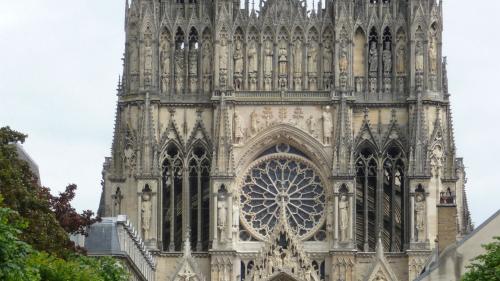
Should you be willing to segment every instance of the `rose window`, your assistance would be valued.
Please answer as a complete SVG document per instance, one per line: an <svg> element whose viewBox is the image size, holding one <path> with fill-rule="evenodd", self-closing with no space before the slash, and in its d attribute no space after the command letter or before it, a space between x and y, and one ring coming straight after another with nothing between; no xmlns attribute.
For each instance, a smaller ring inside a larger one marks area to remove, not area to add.
<svg viewBox="0 0 500 281"><path fill-rule="evenodd" d="M256 238L263 239L272 231L282 215L284 215L290 227L303 239L309 238L321 227L324 217L325 200L324 189L320 176L310 161L300 156L283 153L278 153L262 157L254 162L243 179L240 197L242 222L246 227Z"/></svg>

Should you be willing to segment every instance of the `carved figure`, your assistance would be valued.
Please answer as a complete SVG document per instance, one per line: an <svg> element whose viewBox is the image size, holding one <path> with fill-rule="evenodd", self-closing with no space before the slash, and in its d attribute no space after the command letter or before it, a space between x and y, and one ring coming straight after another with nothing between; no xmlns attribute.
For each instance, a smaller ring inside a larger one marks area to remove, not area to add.
<svg viewBox="0 0 500 281"><path fill-rule="evenodd" d="M184 52L181 48L180 50L176 50L175 63L175 83L176 91L180 93L183 89L184 80Z"/></svg>
<svg viewBox="0 0 500 281"><path fill-rule="evenodd" d="M298 39L296 39L293 45L293 51L294 69L294 73L298 73L297 74L302 72L302 42Z"/></svg>
<svg viewBox="0 0 500 281"><path fill-rule="evenodd" d="M121 202L123 198L122 191L121 193L120 187L117 187L117 188L114 195L113 194L112 198L114 201L114 210L113 215L116 216L120 214L121 212Z"/></svg>
<svg viewBox="0 0 500 281"><path fill-rule="evenodd" d="M234 130L234 137L235 143L240 143L244 136L241 124L241 119L238 113L235 110L233 118Z"/></svg>
<svg viewBox="0 0 500 281"><path fill-rule="evenodd" d="M232 226L233 240L236 240L238 236L239 228L239 206L238 199L237 197L232 201L235 202L236 202L233 207L232 214L232 220L233 218Z"/></svg>
<svg viewBox="0 0 500 281"><path fill-rule="evenodd" d="M376 73L378 70L378 60L377 43L373 41L373 42L370 43L369 56L369 69L370 73Z"/></svg>
<svg viewBox="0 0 500 281"><path fill-rule="evenodd" d="M415 70L418 72L422 72L424 68L424 61L423 50L423 46L421 41L417 41L415 51Z"/></svg>
<svg viewBox="0 0 500 281"><path fill-rule="evenodd" d="M190 49L189 54L189 74L192 75L197 75L198 73L198 51L195 49Z"/></svg>
<svg viewBox="0 0 500 281"><path fill-rule="evenodd" d="M287 57L287 52L286 48L285 43L282 43L279 52L279 60L278 58L279 64L279 74L282 75L286 75L287 73L287 62L288 64Z"/></svg>
<svg viewBox="0 0 500 281"><path fill-rule="evenodd" d="M264 72L266 76L269 75L269 77L272 73L273 50L273 48L272 41L266 40L264 44Z"/></svg>
<svg viewBox="0 0 500 281"><path fill-rule="evenodd" d="M343 193L340 197L339 204L339 223L340 237L340 241L347 241L348 237L349 219L349 204L347 196Z"/></svg>
<svg viewBox="0 0 500 281"><path fill-rule="evenodd" d="M331 117L329 111L327 111L328 109L324 111L323 112L323 129L324 137L323 135L324 143L325 144L329 144L331 143L332 129L333 126Z"/></svg>
<svg viewBox="0 0 500 281"><path fill-rule="evenodd" d="M217 216L217 225L220 232L220 238L221 242L226 240L226 235L225 230L227 223L227 214L226 197L224 193L220 192L217 204L218 209Z"/></svg>
<svg viewBox="0 0 500 281"><path fill-rule="evenodd" d="M211 74L212 70L212 56L211 45L208 41L206 44L205 42L202 50L203 56L202 60L203 62L203 74Z"/></svg>
<svg viewBox="0 0 500 281"><path fill-rule="evenodd" d="M235 75L242 75L243 73L243 55L242 44L240 40L236 40L235 44L235 48L233 57L234 63L234 71Z"/></svg>
<svg viewBox="0 0 500 281"><path fill-rule="evenodd" d="M423 193L420 192L416 194L415 203L415 223L416 237L417 241L421 242L425 242L425 197Z"/></svg>
<svg viewBox="0 0 500 281"><path fill-rule="evenodd" d="M383 52L383 69L386 74L386 75L391 73L392 71L392 54L391 49L390 42L385 42L385 46Z"/></svg>
<svg viewBox="0 0 500 281"><path fill-rule="evenodd" d="M400 75L405 73L406 69L405 63L406 57L406 53L405 46L402 44L400 44L397 54L397 71Z"/></svg>
<svg viewBox="0 0 500 281"><path fill-rule="evenodd" d="M328 41L324 43L323 56L323 71L326 73L331 73L332 71L332 52L330 43Z"/></svg>
<svg viewBox="0 0 500 281"><path fill-rule="evenodd" d="M315 131L315 128L314 119L312 115L310 115L308 119L306 121L307 129L309 133L309 134L314 135Z"/></svg>
<svg viewBox="0 0 500 281"><path fill-rule="evenodd" d="M258 117L259 119L258 115L255 110L251 113L250 117L251 125L250 127L252 136L258 132L258 126L259 122Z"/></svg>
<svg viewBox="0 0 500 281"><path fill-rule="evenodd" d="M315 76L317 72L317 62L318 50L318 46L316 42L314 41L312 41L308 50L308 72L309 76Z"/></svg>
<svg viewBox="0 0 500 281"><path fill-rule="evenodd" d="M248 52L248 57L249 73L254 74L252 73L257 73L258 69L257 58L257 50L255 41L251 40L249 45Z"/></svg>
<svg viewBox="0 0 500 281"><path fill-rule="evenodd" d="M145 40L145 47L144 51L145 59L144 69L146 73L150 73L152 71L153 65L153 60L152 55L153 57L152 45L151 40L148 36Z"/></svg>
<svg viewBox="0 0 500 281"><path fill-rule="evenodd" d="M348 60L347 47L343 44L339 61L339 71L342 73L347 73L348 65Z"/></svg>
<svg viewBox="0 0 500 281"><path fill-rule="evenodd" d="M143 193L142 196L141 215L142 223L143 237L144 241L149 239L149 234L151 221L152 213L152 208L151 195L148 193Z"/></svg>
<svg viewBox="0 0 500 281"><path fill-rule="evenodd" d="M168 75L170 72L170 43L168 40L164 39L162 42L161 50L160 54L161 70L163 75Z"/></svg>
<svg viewBox="0 0 500 281"><path fill-rule="evenodd" d="M429 69L431 74L436 74L437 72L437 52L436 43L434 38L431 38L431 41L429 45L429 62L430 66Z"/></svg>
<svg viewBox="0 0 500 281"><path fill-rule="evenodd" d="M221 40L219 52L219 68L222 73L226 73L227 69L228 57L228 48L227 43L228 45L226 38L223 36Z"/></svg>
<svg viewBox="0 0 500 281"><path fill-rule="evenodd" d="M130 64L130 69L131 73L137 73L138 71L138 54L137 45L135 42L131 42L130 45L130 49L129 53L130 59L129 66Z"/></svg>

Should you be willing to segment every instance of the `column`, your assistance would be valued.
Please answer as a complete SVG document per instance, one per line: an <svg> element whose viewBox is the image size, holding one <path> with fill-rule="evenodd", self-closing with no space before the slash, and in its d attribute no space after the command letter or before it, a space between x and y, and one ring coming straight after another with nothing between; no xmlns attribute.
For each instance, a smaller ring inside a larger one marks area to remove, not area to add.
<svg viewBox="0 0 500 281"><path fill-rule="evenodd" d="M410 225L409 229L410 233L410 242L415 242L415 200L415 196L414 192L411 192L410 195L410 210L409 208L410 214Z"/></svg>

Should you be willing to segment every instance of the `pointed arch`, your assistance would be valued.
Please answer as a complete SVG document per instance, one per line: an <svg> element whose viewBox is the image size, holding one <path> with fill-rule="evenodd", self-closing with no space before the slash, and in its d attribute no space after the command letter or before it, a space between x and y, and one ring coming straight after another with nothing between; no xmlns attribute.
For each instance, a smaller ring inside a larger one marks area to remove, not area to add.
<svg viewBox="0 0 500 281"><path fill-rule="evenodd" d="M166 145L163 153L161 162L162 172L162 224L164 247L164 251L180 251L182 243L182 227L183 187L182 189L184 164L182 151L178 145L173 140Z"/></svg>

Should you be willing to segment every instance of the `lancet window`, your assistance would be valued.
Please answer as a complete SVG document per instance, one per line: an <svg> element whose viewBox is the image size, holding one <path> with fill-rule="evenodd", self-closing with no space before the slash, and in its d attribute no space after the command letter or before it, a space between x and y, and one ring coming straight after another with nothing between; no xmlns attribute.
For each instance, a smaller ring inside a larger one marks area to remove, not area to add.
<svg viewBox="0 0 500 281"><path fill-rule="evenodd" d="M185 68L185 44L184 40L185 40L183 31L179 27L175 37L175 53L174 57L175 61L174 69L175 77L175 90L177 94L183 93L184 88Z"/></svg>
<svg viewBox="0 0 500 281"><path fill-rule="evenodd" d="M392 252L399 252L403 250L405 239L405 228L408 228L404 224L406 201L408 200L405 188L405 172L404 155L401 149L395 146L391 146L383 155L383 157L379 157L370 146L365 146L359 150L356 160L356 240L357 248L361 251L375 251L376 241L380 234L385 249Z"/></svg>
<svg viewBox="0 0 500 281"><path fill-rule="evenodd" d="M180 251L182 246L182 241L185 236L183 225L188 225L191 233L191 240L192 248L198 251L208 251L209 227L208 223L202 223L209 221L209 210L210 164L210 155L205 146L201 143L195 144L190 152L185 158L178 146L171 142L167 147L162 155L163 159L162 166L162 198L163 246L163 251Z"/></svg>
<svg viewBox="0 0 500 281"><path fill-rule="evenodd" d="M204 250L208 250L209 230L209 224L201 222L209 222L209 196L210 191L209 187L210 179L210 159L207 151L203 145L199 144L195 146L190 155L189 162L189 175L190 211L190 224L191 236L193 248L199 251Z"/></svg>

